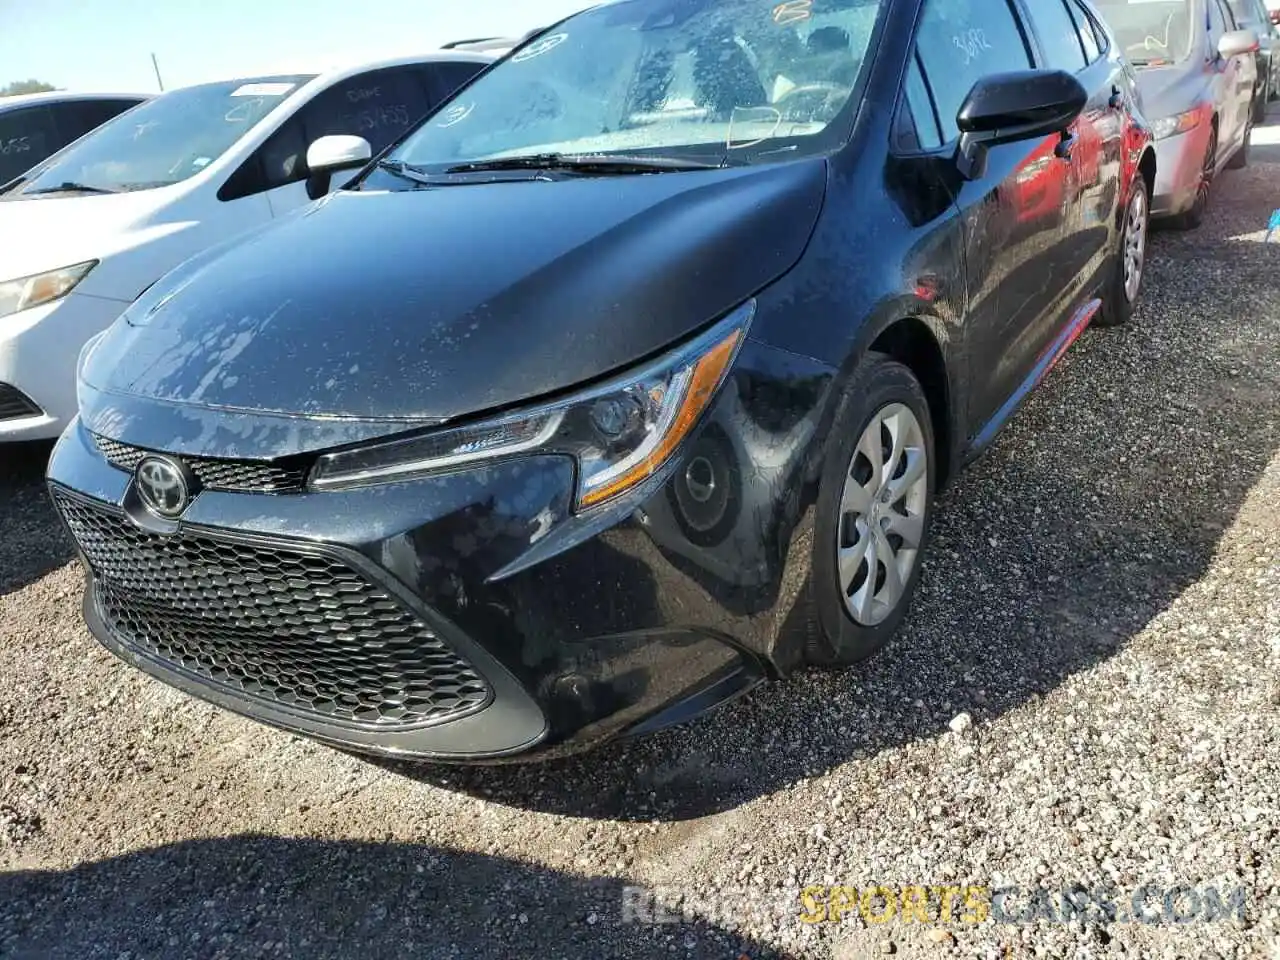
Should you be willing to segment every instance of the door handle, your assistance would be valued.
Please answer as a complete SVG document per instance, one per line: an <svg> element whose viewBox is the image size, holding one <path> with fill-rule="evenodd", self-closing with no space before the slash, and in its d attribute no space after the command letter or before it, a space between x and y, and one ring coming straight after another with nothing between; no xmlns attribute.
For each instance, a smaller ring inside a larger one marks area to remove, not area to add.
<svg viewBox="0 0 1280 960"><path fill-rule="evenodd" d="M1065 160L1070 160L1074 149L1078 140L1076 134L1069 132L1064 132L1054 151L1056 157Z"/></svg>
<svg viewBox="0 0 1280 960"><path fill-rule="evenodd" d="M1109 108L1115 110L1120 109L1124 103L1123 93L1118 86L1113 86L1111 95L1108 102Z"/></svg>

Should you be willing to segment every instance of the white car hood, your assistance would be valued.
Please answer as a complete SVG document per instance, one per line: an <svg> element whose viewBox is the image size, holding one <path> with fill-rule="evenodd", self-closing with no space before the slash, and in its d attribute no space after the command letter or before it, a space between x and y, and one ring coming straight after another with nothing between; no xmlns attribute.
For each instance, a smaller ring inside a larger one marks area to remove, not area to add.
<svg viewBox="0 0 1280 960"><path fill-rule="evenodd" d="M172 192L166 188L109 195L61 196L20 200L0 200L0 237L5 238L0 250L0 281L23 277L90 260L102 260L120 250L130 248L191 225L172 221L167 206L175 199Z"/></svg>

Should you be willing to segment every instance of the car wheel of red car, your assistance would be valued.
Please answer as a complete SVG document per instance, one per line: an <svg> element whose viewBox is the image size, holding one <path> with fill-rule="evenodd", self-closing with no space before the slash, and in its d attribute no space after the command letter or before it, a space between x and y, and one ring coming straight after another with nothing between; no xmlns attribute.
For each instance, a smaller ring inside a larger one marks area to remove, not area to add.
<svg viewBox="0 0 1280 960"><path fill-rule="evenodd" d="M1138 172L1130 183L1124 217L1118 235L1118 247L1113 257L1111 277L1103 291L1103 303L1093 323L1103 327L1118 326L1128 322L1141 294L1141 287L1145 267L1150 218L1150 194L1148 185L1142 174Z"/></svg>
<svg viewBox="0 0 1280 960"><path fill-rule="evenodd" d="M852 376L831 429L831 443L822 475L815 519L812 568L803 599L807 624L806 660L813 665L831 666L852 664L872 656L889 641L906 614L917 585L930 526L935 478L934 441L929 407L920 384L910 369L882 354L872 353L865 357Z"/></svg>

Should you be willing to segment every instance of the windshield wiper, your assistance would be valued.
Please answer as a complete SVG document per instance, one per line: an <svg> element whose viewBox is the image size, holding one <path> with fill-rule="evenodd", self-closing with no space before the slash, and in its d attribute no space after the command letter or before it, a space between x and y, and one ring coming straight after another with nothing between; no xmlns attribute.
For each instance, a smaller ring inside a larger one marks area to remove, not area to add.
<svg viewBox="0 0 1280 960"><path fill-rule="evenodd" d="M376 166L401 178L420 185L438 185L439 181L432 178L423 171L402 161L384 159L377 161Z"/></svg>
<svg viewBox="0 0 1280 960"><path fill-rule="evenodd" d="M77 192L97 194L111 194L120 192L114 189L94 186L72 181L65 181L58 185L25 191L25 195L30 196L67 192Z"/></svg>
<svg viewBox="0 0 1280 960"><path fill-rule="evenodd" d="M450 174L526 169L537 170L563 170L573 172L622 175L646 173L722 169L725 163L672 157L610 154L575 154L545 153L469 162L449 167L446 172Z"/></svg>

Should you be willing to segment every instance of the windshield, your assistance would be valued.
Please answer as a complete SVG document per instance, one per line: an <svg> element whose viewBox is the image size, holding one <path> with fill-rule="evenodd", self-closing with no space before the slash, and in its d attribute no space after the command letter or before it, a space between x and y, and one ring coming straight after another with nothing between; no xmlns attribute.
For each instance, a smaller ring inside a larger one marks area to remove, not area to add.
<svg viewBox="0 0 1280 960"><path fill-rule="evenodd" d="M73 184L88 191L131 191L169 185L190 178L218 158L279 103L310 78L303 76L281 76L201 85L176 90L149 101L113 119L53 158L25 183L20 193L28 195Z"/></svg>
<svg viewBox="0 0 1280 960"><path fill-rule="evenodd" d="M1191 55L1194 17L1190 0L1098 0L1097 5L1129 59L1137 65L1155 65L1180 61Z"/></svg>
<svg viewBox="0 0 1280 960"><path fill-rule="evenodd" d="M418 167L545 153L673 153L721 158L728 152L741 151L739 159L826 148L820 136L849 102L859 82L882 0L622 0L581 13L532 42L476 81L395 150L391 158Z"/></svg>

